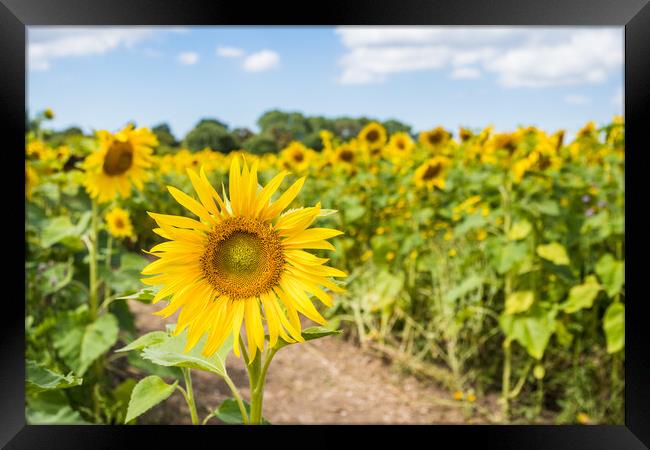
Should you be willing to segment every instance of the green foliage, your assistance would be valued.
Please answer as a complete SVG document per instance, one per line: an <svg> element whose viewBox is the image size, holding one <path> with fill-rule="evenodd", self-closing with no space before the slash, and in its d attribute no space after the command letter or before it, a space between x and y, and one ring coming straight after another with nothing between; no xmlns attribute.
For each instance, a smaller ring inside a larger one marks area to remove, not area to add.
<svg viewBox="0 0 650 450"><path fill-rule="evenodd" d="M262 155L268 153L275 153L279 151L279 147L275 140L260 134L249 138L243 143L243 148L247 151L253 154L258 155Z"/></svg>
<svg viewBox="0 0 650 450"><path fill-rule="evenodd" d="M557 312L555 309L546 309L538 306L530 309L525 313L512 315L508 314L501 315L499 322L500 326L508 340L516 341L525 348L532 358L541 359L552 335L555 331L556 325L555 317Z"/></svg>
<svg viewBox="0 0 650 450"><path fill-rule="evenodd" d="M237 148L238 146L235 139L228 130L226 126L222 123L213 119L202 119L185 137L184 144L190 151L198 151L207 148L227 153L228 152Z"/></svg>
<svg viewBox="0 0 650 450"><path fill-rule="evenodd" d="M603 328L605 332L607 343L607 349L608 353L615 353L623 349L624 345L624 335L625 329L624 325L625 317L625 309L623 304L617 302L611 304L607 309L603 321Z"/></svg>
<svg viewBox="0 0 650 450"><path fill-rule="evenodd" d="M127 411L125 423L127 423L144 413L159 403L169 398L176 388L178 381L170 385L166 383L159 376L151 375L139 381L133 389Z"/></svg>

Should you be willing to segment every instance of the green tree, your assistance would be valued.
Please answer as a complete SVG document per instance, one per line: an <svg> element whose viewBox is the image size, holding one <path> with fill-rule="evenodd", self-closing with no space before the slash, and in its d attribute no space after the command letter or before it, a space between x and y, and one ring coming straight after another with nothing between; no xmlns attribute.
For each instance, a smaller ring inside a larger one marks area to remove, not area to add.
<svg viewBox="0 0 650 450"><path fill-rule="evenodd" d="M228 152L237 148L237 143L225 124L215 119L202 119L185 137L184 144L190 151L198 151L207 148L224 152Z"/></svg>
<svg viewBox="0 0 650 450"><path fill-rule="evenodd" d="M250 153L260 155L266 153L274 153L278 152L280 148L275 140L267 136L259 134L251 137L246 140L243 144L243 148Z"/></svg>
<svg viewBox="0 0 650 450"><path fill-rule="evenodd" d="M152 128L152 132L156 135L161 146L175 147L179 144L176 139L172 133L169 125L165 123L160 124Z"/></svg>

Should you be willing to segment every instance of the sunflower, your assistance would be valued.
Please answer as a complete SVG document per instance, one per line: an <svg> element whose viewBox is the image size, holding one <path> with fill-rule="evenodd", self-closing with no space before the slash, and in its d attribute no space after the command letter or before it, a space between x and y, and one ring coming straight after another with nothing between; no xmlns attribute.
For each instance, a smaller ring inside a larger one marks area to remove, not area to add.
<svg viewBox="0 0 650 450"><path fill-rule="evenodd" d="M89 195L101 203L109 201L115 198L116 194L126 198L130 195L132 184L140 191L143 187L143 183L148 177L147 169L152 166L152 147L159 145L156 136L147 128L134 129L130 123L122 130L114 134L104 130L98 131L97 136L99 144L99 149L87 157L83 164L86 174L85 186Z"/></svg>
<svg viewBox="0 0 650 450"><path fill-rule="evenodd" d="M438 156L430 159L416 169L414 176L415 185L419 188L425 187L431 191L435 186L440 189L444 189L445 183L445 178L446 171L450 163L449 158Z"/></svg>
<svg viewBox="0 0 650 450"><path fill-rule="evenodd" d="M53 155L52 149L46 145L43 141L38 140L34 140L29 142L26 147L26 154L32 159L37 160L41 160L45 161L51 159Z"/></svg>
<svg viewBox="0 0 650 450"><path fill-rule="evenodd" d="M467 141L473 137L473 132L469 129L464 127L460 127L459 132L459 136L462 142L463 142Z"/></svg>
<svg viewBox="0 0 650 450"><path fill-rule="evenodd" d="M451 133L446 130L442 127L438 127L428 131L424 131L419 134L419 142L429 148L433 150L438 150L448 142L452 137Z"/></svg>
<svg viewBox="0 0 650 450"><path fill-rule="evenodd" d="M280 155L281 163L284 168L294 170L298 172L302 172L308 169L309 165L314 156L312 150L307 148L305 145L298 141L293 141L284 149L283 149Z"/></svg>
<svg viewBox="0 0 650 450"><path fill-rule="evenodd" d="M382 148L386 142L387 136L385 128L380 124L376 122L371 122L364 127L359 133L358 138L361 145L365 149L372 155L376 155L380 153Z"/></svg>
<svg viewBox="0 0 650 450"><path fill-rule="evenodd" d="M119 207L114 207L106 214L105 218L108 231L110 235L116 238L134 238L133 228L128 211L125 210Z"/></svg>
<svg viewBox="0 0 650 450"><path fill-rule="evenodd" d="M414 146L414 142L409 134L404 132L399 132L391 135L388 145L388 150L390 155L398 158L410 155L411 152Z"/></svg>
<svg viewBox="0 0 650 450"><path fill-rule="evenodd" d="M142 274L153 276L142 280L148 285L164 285L154 298L154 303L170 296L170 303L156 314L167 317L181 309L174 334L189 329L186 351L195 346L204 334L208 336L202 351L205 356L213 355L231 334L234 338L234 353L240 355L239 339L241 327L245 324L250 360L254 358L256 351L264 349L265 333L263 325L263 315L268 328L269 346L274 347L279 337L288 342L303 341L299 313L320 324L326 323L309 298L312 294L327 306L332 306L332 298L322 288L335 292L344 291L327 277L347 276L344 272L325 265L328 259L316 257L303 249L335 249L327 240L343 233L333 229L309 227L322 211L320 205L283 212L296 197L303 185L305 177L299 179L274 202L271 198L288 173L284 171L275 176L264 188L258 189L256 161L249 168L245 161L242 171L237 157L232 161L229 178L229 199L218 194L209 182L202 168L199 175L189 168L187 172L198 197L198 201L174 187L167 188L175 200L201 219L149 213L159 226L155 232L169 241L154 246L150 253L159 258L144 269Z"/></svg>
<svg viewBox="0 0 650 450"><path fill-rule="evenodd" d="M345 143L335 148L332 158L332 161L336 166L350 168L359 162L359 156L358 150L356 145L356 141L353 141Z"/></svg>
<svg viewBox="0 0 650 450"><path fill-rule="evenodd" d="M25 193L27 198L31 199L32 192L38 183L39 179L38 175L34 169L27 160L25 163Z"/></svg>

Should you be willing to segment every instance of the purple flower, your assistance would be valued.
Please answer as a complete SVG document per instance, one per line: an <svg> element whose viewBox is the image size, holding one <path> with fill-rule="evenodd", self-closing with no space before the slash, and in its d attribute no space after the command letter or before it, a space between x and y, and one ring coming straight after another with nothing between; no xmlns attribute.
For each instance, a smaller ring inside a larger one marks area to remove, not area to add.
<svg viewBox="0 0 650 450"><path fill-rule="evenodd" d="M598 202L598 206L599 208L603 208L607 206L607 202L603 200L602 200Z"/></svg>
<svg viewBox="0 0 650 450"><path fill-rule="evenodd" d="M595 212L593 208L588 208L590 209L586 210L585 214L588 218L589 217L593 216Z"/></svg>
<svg viewBox="0 0 650 450"><path fill-rule="evenodd" d="M584 203L588 203L591 199L592 198L588 195L583 195L582 198L582 202Z"/></svg>

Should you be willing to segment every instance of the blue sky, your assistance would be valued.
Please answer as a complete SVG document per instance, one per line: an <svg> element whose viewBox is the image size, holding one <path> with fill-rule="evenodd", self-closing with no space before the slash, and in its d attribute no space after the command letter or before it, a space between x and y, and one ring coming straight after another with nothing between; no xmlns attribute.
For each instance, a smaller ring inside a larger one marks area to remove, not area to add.
<svg viewBox="0 0 650 450"><path fill-rule="evenodd" d="M492 124L499 130L512 129L518 125L536 125L551 131L562 128L572 134L590 119L602 124L623 111L623 28L457 27L139 27L124 28L30 27L28 31L28 78L27 103L30 113L50 107L56 112L53 128L77 125L88 130L104 128L113 131L132 119L142 127L167 122L180 138L203 117L215 117L233 127L246 127L256 130L255 120L265 111L277 108L312 115L339 116L367 116L383 120L393 118L409 123L417 131L439 125L455 130L460 126L481 127Z"/></svg>

